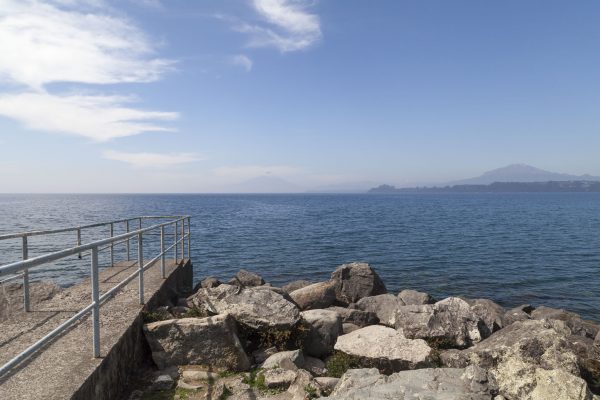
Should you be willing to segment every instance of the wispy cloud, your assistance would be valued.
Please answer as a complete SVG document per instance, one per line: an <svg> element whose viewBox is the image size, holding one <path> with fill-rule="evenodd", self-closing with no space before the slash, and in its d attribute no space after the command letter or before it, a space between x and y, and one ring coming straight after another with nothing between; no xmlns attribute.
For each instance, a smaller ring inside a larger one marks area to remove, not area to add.
<svg viewBox="0 0 600 400"><path fill-rule="evenodd" d="M169 121L178 118L178 113L168 112L145 111L124 106L125 103L130 103L135 99L121 96L51 95L44 92L24 92L26 93L0 95L0 114L4 115L19 121L28 128L36 130L71 134L84 136L97 141L104 141L115 138L134 135L149 131L171 131L172 129L156 124L155 121Z"/></svg>
<svg viewBox="0 0 600 400"><path fill-rule="evenodd" d="M320 40L322 36L319 16L311 13L306 10L313 5L315 1L297 0L253 0L251 5L265 23L257 24L245 22L239 22L233 25L236 31L250 35L249 47L274 47L283 52L291 52L308 48Z"/></svg>
<svg viewBox="0 0 600 400"><path fill-rule="evenodd" d="M112 150L108 150L103 153L104 158L127 163L137 168L158 167L164 167L200 161L203 158L191 153L171 153L167 154L159 153L137 153L121 152Z"/></svg>
<svg viewBox="0 0 600 400"><path fill-rule="evenodd" d="M239 66L243 68L248 72L251 71L253 65L253 61L247 56L242 54L237 54L239 55L232 56L231 61L233 65Z"/></svg>
<svg viewBox="0 0 600 400"><path fill-rule="evenodd" d="M9 83L12 90L0 95L0 114L21 121L27 128L79 135L101 141L113 138L138 134L147 131L170 130L155 123L177 118L177 113L146 111L124 106L131 98L73 91L67 94L52 92L46 85L56 82L66 82L90 84L114 84L130 82L149 82L157 80L173 67L174 61L155 57L156 46L133 21L115 13L100 0L50 0L43 2L32 0L0 0L0 82Z"/></svg>
<svg viewBox="0 0 600 400"><path fill-rule="evenodd" d="M25 0L0 0L0 76L5 80L26 85L33 88L40 88L45 84L53 82L76 82L96 84L131 82L148 82L157 80L175 63L171 60L151 57L155 51L154 45L133 22L122 17L112 16L98 10L94 13L81 10L82 1L60 2L72 5L60 7L51 4Z"/></svg>

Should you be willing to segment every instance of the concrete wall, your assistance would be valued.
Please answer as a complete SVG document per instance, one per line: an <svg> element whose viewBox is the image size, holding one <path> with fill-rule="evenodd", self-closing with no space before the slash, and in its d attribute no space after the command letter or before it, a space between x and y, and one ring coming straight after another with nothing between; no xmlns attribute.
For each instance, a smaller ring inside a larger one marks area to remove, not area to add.
<svg viewBox="0 0 600 400"><path fill-rule="evenodd" d="M123 399L127 395L129 388L138 372L152 365L151 352L148 346L142 330L143 323L141 311L131 325L110 351L95 371L73 395L70 399L79 400L110 400ZM148 310L171 302L176 303L178 297L185 297L191 293L193 280L192 266L191 261L186 262L175 269L147 302L142 310Z"/></svg>

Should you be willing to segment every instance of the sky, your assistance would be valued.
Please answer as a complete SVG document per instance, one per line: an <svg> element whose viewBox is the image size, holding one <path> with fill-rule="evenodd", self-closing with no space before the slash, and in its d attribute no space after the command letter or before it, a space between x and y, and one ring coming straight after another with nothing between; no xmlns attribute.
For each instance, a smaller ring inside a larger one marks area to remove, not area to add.
<svg viewBox="0 0 600 400"><path fill-rule="evenodd" d="M524 163L556 172L600 175L600 1L511 0L368 0L0 0L0 192L109 192L199 192L341 190L389 183L401 186L451 181L471 177L508 164Z"/></svg>

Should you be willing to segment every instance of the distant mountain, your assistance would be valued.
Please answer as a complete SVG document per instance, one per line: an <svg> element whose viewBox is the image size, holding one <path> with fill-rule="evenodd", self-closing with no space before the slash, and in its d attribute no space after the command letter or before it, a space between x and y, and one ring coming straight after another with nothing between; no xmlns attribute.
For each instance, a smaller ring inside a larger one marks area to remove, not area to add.
<svg viewBox="0 0 600 400"><path fill-rule="evenodd" d="M582 176L551 172L524 164L513 164L508 166L488 171L478 177L461 180L448 183L442 186L467 185L484 185L496 182L537 182L560 181L600 181L600 177L590 176L592 175L580 175Z"/></svg>
<svg viewBox="0 0 600 400"><path fill-rule="evenodd" d="M394 193L506 193L529 192L600 192L600 181L587 181L577 180L575 181L555 181L533 182L496 182L489 184L478 184L458 185L439 187L394 188L396 187L388 185L381 185L370 190L369 193L379 193L383 194Z"/></svg>
<svg viewBox="0 0 600 400"><path fill-rule="evenodd" d="M326 186L322 186L311 189L308 190L308 193L363 193L376 185L377 183L373 181L359 181L357 182L350 182L335 184L331 184Z"/></svg>
<svg viewBox="0 0 600 400"><path fill-rule="evenodd" d="M240 183L229 185L221 189L223 192L234 193L294 193L303 192L304 188L298 186L282 178L271 175L263 175Z"/></svg>

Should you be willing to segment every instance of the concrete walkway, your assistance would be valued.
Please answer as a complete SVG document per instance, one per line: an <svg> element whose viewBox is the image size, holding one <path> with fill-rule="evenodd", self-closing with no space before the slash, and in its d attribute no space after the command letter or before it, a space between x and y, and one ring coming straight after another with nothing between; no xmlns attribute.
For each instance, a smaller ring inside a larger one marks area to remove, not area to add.
<svg viewBox="0 0 600 400"><path fill-rule="evenodd" d="M48 345L0 379L0 400L93 398L110 398L120 390L106 386L128 379L132 371L111 371L109 364L124 364L115 352L132 351L131 357L143 357L145 343L140 344L141 320L139 316L142 310L138 298L138 280L134 279L100 307L100 328L101 358L92 358L92 330L90 316L84 318L66 333L56 338ZM32 312L14 311L8 319L0 322L0 366L41 338L54 328L91 302L90 279L66 289L52 298L36 304ZM171 259L167 263L167 280L161 278L158 262L145 272L145 301L150 304L177 296L178 285L191 285L191 265L187 259L176 263ZM104 293L137 269L135 262L124 262L100 272L100 292ZM89 390L95 391L94 397L89 397Z"/></svg>

